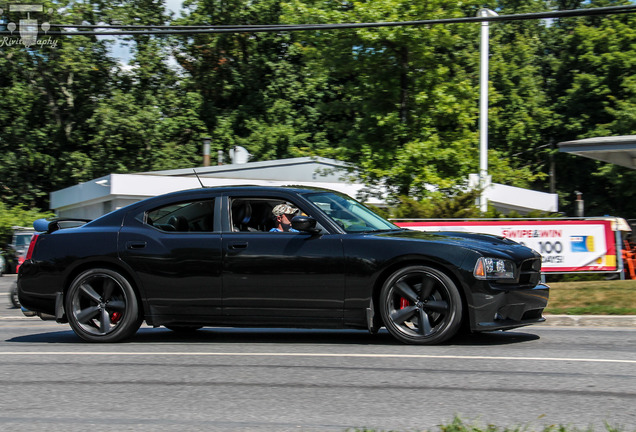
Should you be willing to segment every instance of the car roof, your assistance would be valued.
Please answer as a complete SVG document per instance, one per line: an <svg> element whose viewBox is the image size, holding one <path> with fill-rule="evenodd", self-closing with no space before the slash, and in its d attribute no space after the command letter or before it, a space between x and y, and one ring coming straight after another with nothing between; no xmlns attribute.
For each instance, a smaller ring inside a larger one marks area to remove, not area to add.
<svg viewBox="0 0 636 432"><path fill-rule="evenodd" d="M229 185L227 186L217 186L182 190L156 196L151 198L165 198L182 195L187 195L203 191L210 191L215 193L238 192L236 191L245 192L288 192L300 194L304 193L321 192L335 192L335 191L323 188L308 186L297 185L281 186L244 185L237 185L235 186Z"/></svg>

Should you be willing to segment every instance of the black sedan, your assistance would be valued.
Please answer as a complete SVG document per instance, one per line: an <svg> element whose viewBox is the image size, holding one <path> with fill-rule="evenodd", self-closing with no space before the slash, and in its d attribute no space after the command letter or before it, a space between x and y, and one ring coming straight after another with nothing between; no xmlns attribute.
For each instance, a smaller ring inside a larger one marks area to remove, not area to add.
<svg viewBox="0 0 636 432"><path fill-rule="evenodd" d="M508 329L543 321L542 313L547 304L549 288L540 282L541 257L538 253L511 240L487 235L460 233L427 233L398 228L347 196L336 192L310 188L222 187L182 191L146 199L79 226L66 228L73 220L37 220L33 227L41 233L33 238L26 260L19 270L19 298L25 314L69 323L78 336L90 342L117 342L133 335L144 320L151 326L164 326L175 331L193 331L204 326L328 328L364 328L375 334L383 325L399 341L415 344L436 344L452 338L460 329L477 332Z"/></svg>

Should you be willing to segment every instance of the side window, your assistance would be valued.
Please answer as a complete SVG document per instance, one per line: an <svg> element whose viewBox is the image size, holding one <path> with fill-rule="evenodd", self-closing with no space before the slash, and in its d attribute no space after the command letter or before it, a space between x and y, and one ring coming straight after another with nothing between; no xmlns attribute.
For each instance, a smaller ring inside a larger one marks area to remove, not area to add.
<svg viewBox="0 0 636 432"><path fill-rule="evenodd" d="M144 222L149 225L163 231L174 232L210 232L214 231L214 200L205 200L201 201L192 201L172 204L148 211L145 216Z"/></svg>
<svg viewBox="0 0 636 432"><path fill-rule="evenodd" d="M281 205L286 205L291 209L299 210L294 214L305 214L294 205L296 204L277 198L273 198L261 197L257 198L243 197L235 197L230 200L230 218L232 226L232 230L236 232L268 232L277 227L279 223L273 209L282 208ZM295 215L290 212L289 219Z"/></svg>

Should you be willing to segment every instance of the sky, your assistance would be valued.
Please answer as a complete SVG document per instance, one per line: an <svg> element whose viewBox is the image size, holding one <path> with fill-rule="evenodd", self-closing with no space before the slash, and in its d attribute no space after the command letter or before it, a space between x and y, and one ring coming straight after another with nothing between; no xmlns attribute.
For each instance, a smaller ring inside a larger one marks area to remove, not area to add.
<svg viewBox="0 0 636 432"><path fill-rule="evenodd" d="M120 63L127 65L131 57L129 49L124 45L120 43L114 43L110 50L110 51L115 58L119 59ZM180 11L183 0L165 0L166 8L174 13L174 17L179 17L180 15L179 11Z"/></svg>
<svg viewBox="0 0 636 432"><path fill-rule="evenodd" d="M171 11L175 12L175 16L178 17L179 15L179 11L183 2L183 0L165 0L166 8Z"/></svg>

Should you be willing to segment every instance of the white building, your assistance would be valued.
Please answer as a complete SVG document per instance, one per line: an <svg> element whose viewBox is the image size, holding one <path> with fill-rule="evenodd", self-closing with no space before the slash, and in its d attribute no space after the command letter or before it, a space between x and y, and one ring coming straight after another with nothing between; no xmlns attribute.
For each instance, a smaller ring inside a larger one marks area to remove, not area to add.
<svg viewBox="0 0 636 432"><path fill-rule="evenodd" d="M132 174L112 174L50 193L51 208L58 216L93 219L113 210L149 197L180 190L199 188L202 184L207 187L233 185L257 185L278 186L291 185L321 187L338 191L359 199L368 204L379 206L384 205L384 201L368 194L368 188L364 185L353 181L348 165L336 160L321 158L302 157L281 160L267 161L149 172ZM487 195L489 202L502 212L508 212L512 210L523 213L533 210L556 212L558 208L557 195L538 192L496 184L487 187Z"/></svg>

